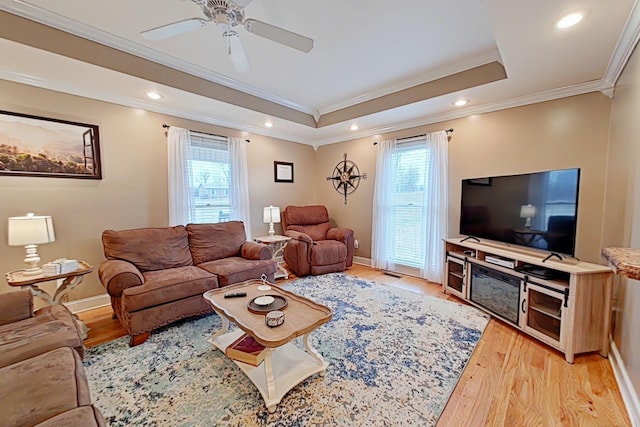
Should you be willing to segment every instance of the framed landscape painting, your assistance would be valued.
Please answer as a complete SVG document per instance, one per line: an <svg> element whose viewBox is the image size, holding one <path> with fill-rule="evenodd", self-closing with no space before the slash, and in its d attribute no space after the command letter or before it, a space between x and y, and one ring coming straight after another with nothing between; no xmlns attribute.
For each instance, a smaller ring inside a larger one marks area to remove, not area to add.
<svg viewBox="0 0 640 427"><path fill-rule="evenodd" d="M0 175L55 177L91 179L102 179L101 169L98 126L4 111L0 111Z"/></svg>

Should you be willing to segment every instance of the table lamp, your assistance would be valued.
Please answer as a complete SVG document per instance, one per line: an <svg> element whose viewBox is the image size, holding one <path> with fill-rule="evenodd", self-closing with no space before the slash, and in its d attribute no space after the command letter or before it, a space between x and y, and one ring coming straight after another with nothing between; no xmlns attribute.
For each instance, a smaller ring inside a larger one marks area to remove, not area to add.
<svg viewBox="0 0 640 427"><path fill-rule="evenodd" d="M36 216L32 213L28 213L25 217L8 217L8 246L24 246L26 250L26 256L24 261L29 267L22 273L27 276L34 276L42 274L42 269L37 265L41 260L37 252L37 245L54 242L55 238L52 220L52 216Z"/></svg>
<svg viewBox="0 0 640 427"><path fill-rule="evenodd" d="M280 211L279 207L270 206L268 207L264 207L263 218L263 222L269 224L269 236L273 236L275 233L274 227L274 223L280 223Z"/></svg>
<svg viewBox="0 0 640 427"><path fill-rule="evenodd" d="M520 216L521 218L525 218L525 226L524 224L525 229L527 229L531 228L531 220L536 214L536 207L530 204L526 205L521 205Z"/></svg>

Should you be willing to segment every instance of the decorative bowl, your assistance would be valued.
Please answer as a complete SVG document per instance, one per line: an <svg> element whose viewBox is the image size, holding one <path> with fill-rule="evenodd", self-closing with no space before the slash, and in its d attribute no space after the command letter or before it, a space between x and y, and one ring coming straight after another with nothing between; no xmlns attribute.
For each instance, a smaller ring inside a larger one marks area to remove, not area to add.
<svg viewBox="0 0 640 427"><path fill-rule="evenodd" d="M261 296L254 299L254 303L260 306L266 306L274 302L275 301L274 297L270 296L266 295L268 296Z"/></svg>

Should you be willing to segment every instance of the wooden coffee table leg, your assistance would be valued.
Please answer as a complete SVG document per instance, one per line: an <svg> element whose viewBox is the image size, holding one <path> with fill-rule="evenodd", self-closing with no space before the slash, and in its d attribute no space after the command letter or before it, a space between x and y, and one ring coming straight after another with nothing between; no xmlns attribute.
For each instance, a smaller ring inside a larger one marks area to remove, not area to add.
<svg viewBox="0 0 640 427"><path fill-rule="evenodd" d="M229 321L225 316L218 313L216 313L221 319L222 323L221 327L216 333L212 335L211 339L209 341L213 344L218 337L227 332L227 331L229 327Z"/></svg>
<svg viewBox="0 0 640 427"><path fill-rule="evenodd" d="M318 363L318 365L324 366L325 362L321 355L311 344L309 340L310 333L304 334L304 345L305 349ZM324 376L326 372L326 369L324 369L317 373L321 376Z"/></svg>
<svg viewBox="0 0 640 427"><path fill-rule="evenodd" d="M273 349L267 347L266 351L265 358L263 362L265 371L266 384L267 388L267 393L269 400L275 399L276 395L276 385L274 375L273 376L272 357ZM274 413L276 409L277 405L273 404L275 405L267 406L268 413Z"/></svg>

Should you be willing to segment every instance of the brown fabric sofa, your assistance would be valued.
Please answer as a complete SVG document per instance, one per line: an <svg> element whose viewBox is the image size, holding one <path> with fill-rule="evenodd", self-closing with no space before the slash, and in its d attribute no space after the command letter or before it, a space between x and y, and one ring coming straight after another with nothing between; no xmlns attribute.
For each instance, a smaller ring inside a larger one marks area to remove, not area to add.
<svg viewBox="0 0 640 427"><path fill-rule="evenodd" d="M287 244L284 250L283 256L289 268L298 276L326 274L327 273L342 271L352 266L354 249L354 234L352 230L347 228L332 228L326 207L318 204L313 206L287 206L281 214L281 221L285 236L293 238Z"/></svg>
<svg viewBox="0 0 640 427"><path fill-rule="evenodd" d="M153 330L183 318L211 312L211 306L201 297L208 290L266 275L272 282L276 267L270 246L247 241L243 223L239 220L214 224L189 224L185 226L134 229L121 231L107 230L101 235L106 259L99 267L99 278L109 294L114 312L130 336L130 345L136 345L145 341Z"/></svg>
<svg viewBox="0 0 640 427"><path fill-rule="evenodd" d="M29 290L25 289L0 294L0 413L2 417L1 426L104 426L105 422L98 409L92 406L88 385L82 363L84 352L80 330L71 313L62 305L48 306L33 313L33 300Z"/></svg>
<svg viewBox="0 0 640 427"><path fill-rule="evenodd" d="M33 313L33 299L29 289L21 289L6 293L0 294L0 368L66 345L76 350L80 357L84 357L84 348L82 338L82 333L71 313L63 305L46 306Z"/></svg>

